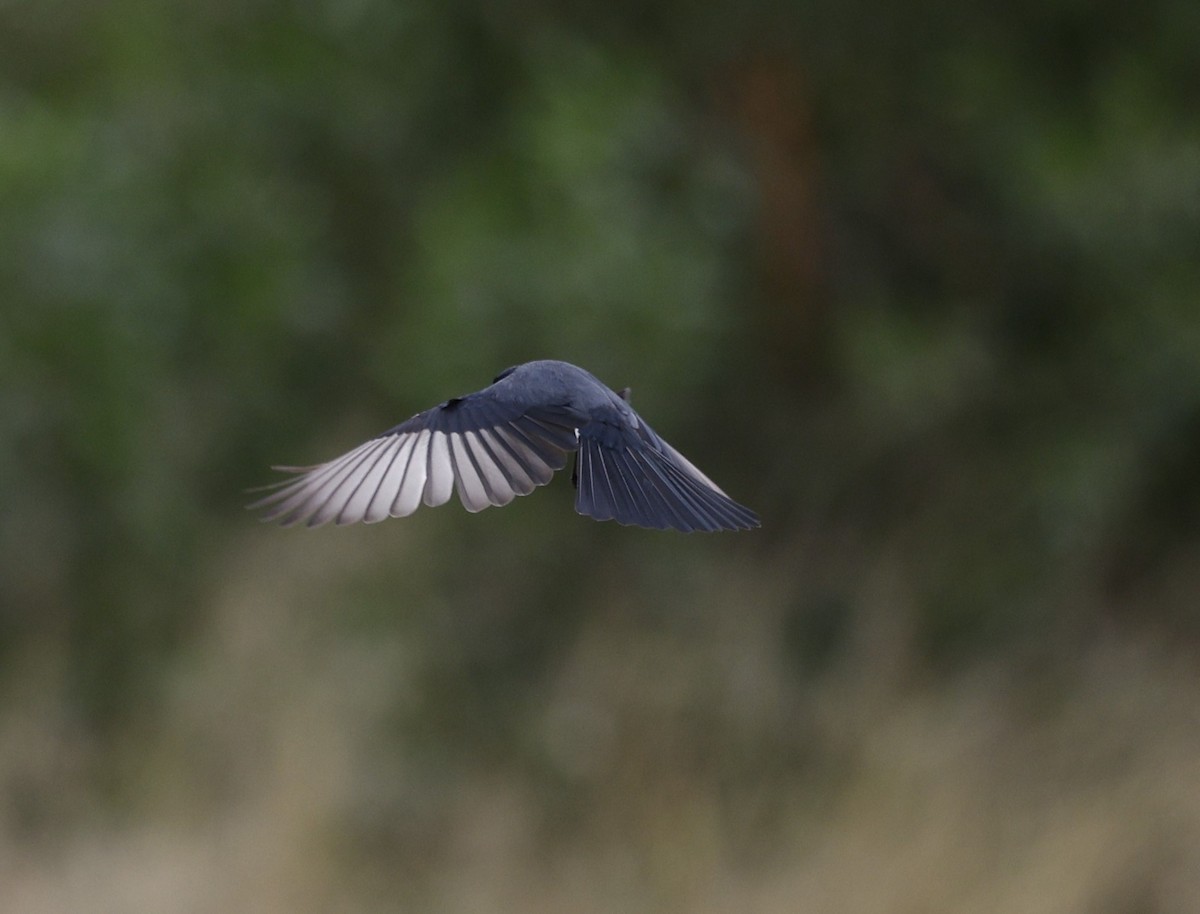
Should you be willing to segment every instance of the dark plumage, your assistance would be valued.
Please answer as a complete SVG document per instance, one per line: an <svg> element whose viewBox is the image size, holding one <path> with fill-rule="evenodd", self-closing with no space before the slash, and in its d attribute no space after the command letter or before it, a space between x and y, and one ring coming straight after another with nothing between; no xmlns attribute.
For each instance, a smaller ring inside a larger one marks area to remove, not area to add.
<svg viewBox="0 0 1200 914"><path fill-rule="evenodd" d="M583 369L562 361L542 360L519 365L500 374L491 386L426 410L328 463L306 468L275 467L299 476L279 484L275 491L249 506L283 525L368 522L412 514L422 502L433 507L448 502L453 488L469 512L504 504L547 483L575 451L576 511L595 519L684 532L757 528L758 515L733 500L650 428L627 402L627 391L618 394Z"/></svg>

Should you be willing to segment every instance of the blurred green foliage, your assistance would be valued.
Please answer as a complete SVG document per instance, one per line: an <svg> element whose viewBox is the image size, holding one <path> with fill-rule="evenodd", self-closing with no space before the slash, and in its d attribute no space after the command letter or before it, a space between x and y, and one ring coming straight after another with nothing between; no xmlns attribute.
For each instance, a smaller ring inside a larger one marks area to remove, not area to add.
<svg viewBox="0 0 1200 914"><path fill-rule="evenodd" d="M928 11L919 28L882 9L711 10L698 21L660 10L645 17L404 5L56 5L5 11L3 275L5 279L4 644L66 638L85 691L120 705L124 669L174 643L192 613L205 544L242 519L230 510L257 465L299 449L320 455L424 405L480 384L502 366L545 354L579 360L617 383L635 382L641 407L690 443L705 441L729 485L763 507L769 538L828 521L901 544L934 651L1011 626L1031 635L1052 625L1083 566L1101 580L1146 574L1196 508L1200 423L1200 162L1188 29L1197 26L1186 4L1119 12L1120 43L1097 32L1086 10ZM1160 614L1194 632L1195 610L1181 604Z"/></svg>
<svg viewBox="0 0 1200 914"><path fill-rule="evenodd" d="M1200 6L1181 0L1131 5L883 3L556 4L17 2L0 6L0 694L8 708L47 702L91 740L82 783L114 781L121 806L146 774L125 752L170 711L173 682L199 660L230 585L261 573L243 557L303 549L316 569L311 590L257 591L261 601L292 601L279 626L306 619L299 658L321 657L320 644L403 644L416 672L380 716L441 778L501 756L549 783L589 764L566 731L539 748L524 728L587 630L612 631L652 657L659 639L685 644L679 670L705 670L735 616L761 633L764 662L786 683L813 684L854 665L894 664L902 681L954 676L981 663L1058 667L1109 635L1158 638L1193 653L1200 623ZM544 356L576 361L633 396L648 420L765 521L761 532L741 537L667 537L582 522L562 485L501 511L470 517L452 507L366 530L307 535L256 527L240 506L271 463L315 463L437 401L481 386L506 365ZM806 726L787 736L763 730L780 768L831 778ZM781 775L730 762L734 790ZM724 726L737 710L691 722L681 740Z"/></svg>

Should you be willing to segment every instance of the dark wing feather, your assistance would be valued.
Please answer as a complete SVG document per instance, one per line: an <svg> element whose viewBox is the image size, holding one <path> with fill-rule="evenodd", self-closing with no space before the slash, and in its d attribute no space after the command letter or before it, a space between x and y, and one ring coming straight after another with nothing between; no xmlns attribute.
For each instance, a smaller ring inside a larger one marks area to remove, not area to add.
<svg viewBox="0 0 1200 914"><path fill-rule="evenodd" d="M620 421L593 421L579 429L579 459L576 509L580 513L600 520L615 519L620 523L660 529L672 528L683 532L748 529L759 525L758 517L753 512L734 501L638 418L636 425Z"/></svg>

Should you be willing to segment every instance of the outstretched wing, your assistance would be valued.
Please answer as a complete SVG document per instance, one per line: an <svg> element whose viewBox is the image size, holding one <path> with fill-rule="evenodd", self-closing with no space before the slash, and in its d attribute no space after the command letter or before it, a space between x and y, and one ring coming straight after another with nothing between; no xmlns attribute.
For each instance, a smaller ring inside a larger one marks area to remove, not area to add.
<svg viewBox="0 0 1200 914"><path fill-rule="evenodd" d="M638 418L638 424L598 420L584 425L579 431L576 508L579 513L600 520L614 519L621 523L659 529L671 528L685 532L748 529L761 525L756 513L732 500L720 488Z"/></svg>
<svg viewBox="0 0 1200 914"><path fill-rule="evenodd" d="M467 511L476 512L492 505L503 505L549 482L554 472L565 465L566 455L577 447L574 421L565 409L556 407L522 408L492 397L486 389L424 411L330 462L307 468L275 467L298 476L282 483L268 495L248 507L265 510L264 520L276 520L287 526L302 523L312 527L328 523L378 522L385 518L411 515L422 502L432 507L447 502L454 488Z"/></svg>

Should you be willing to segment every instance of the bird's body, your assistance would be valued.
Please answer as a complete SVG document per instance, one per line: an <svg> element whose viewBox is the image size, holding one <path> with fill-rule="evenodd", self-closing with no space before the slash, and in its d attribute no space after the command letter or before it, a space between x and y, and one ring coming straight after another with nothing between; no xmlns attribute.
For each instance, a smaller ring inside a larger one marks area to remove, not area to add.
<svg viewBox="0 0 1200 914"><path fill-rule="evenodd" d="M424 411L328 463L306 468L277 468L300 475L249 507L266 509L265 519L291 524L372 522L413 513L422 502L431 506L445 503L455 489L467 510L475 512L492 505L502 505L549 482L554 472L564 467L568 453L576 452L576 511L589 517L659 529L696 530L745 529L760 525L756 514L735 502L657 434L641 418L624 398L585 370L565 362L542 359L502 371L491 386Z"/></svg>

